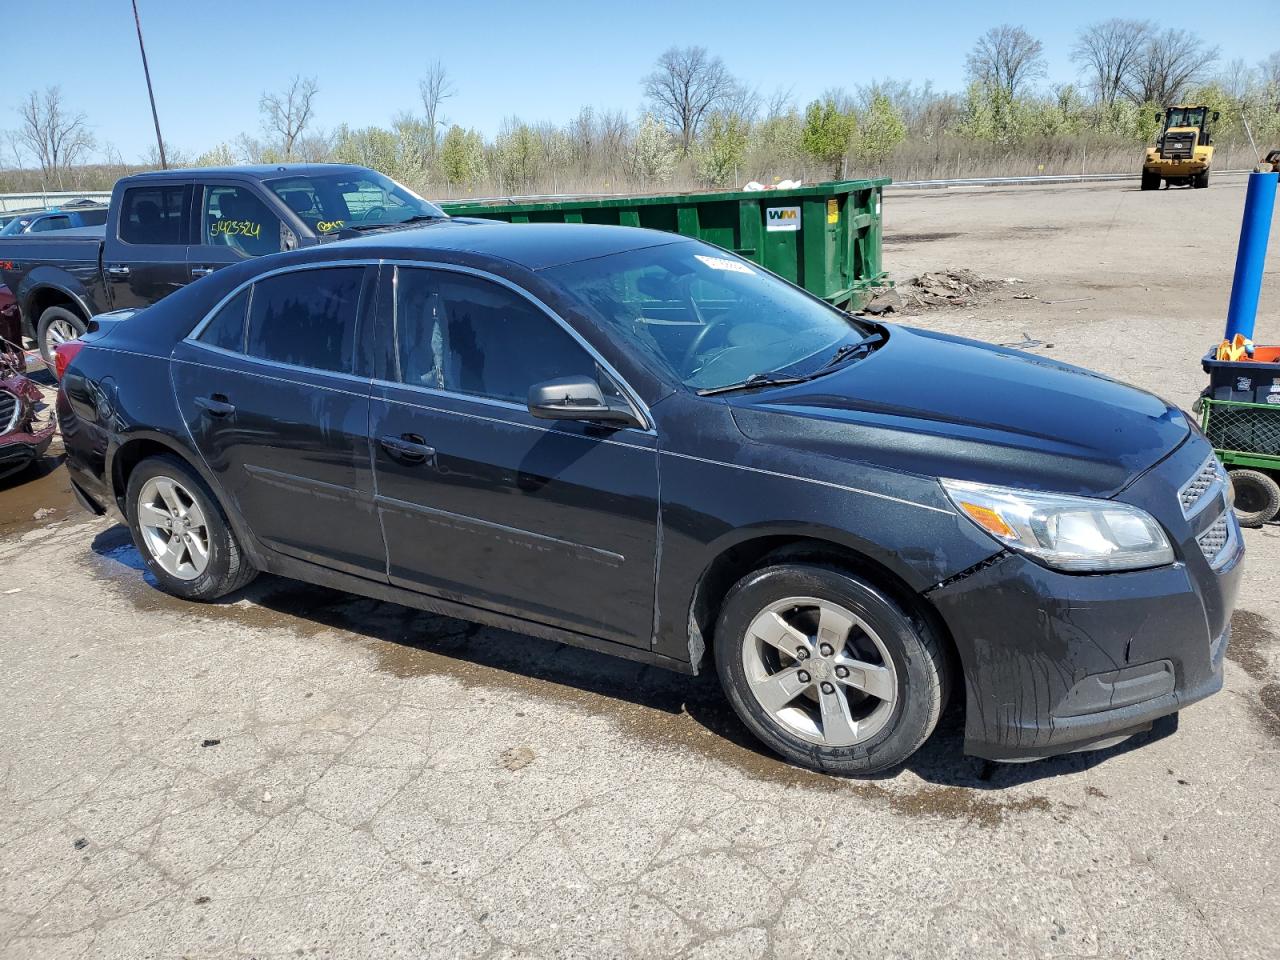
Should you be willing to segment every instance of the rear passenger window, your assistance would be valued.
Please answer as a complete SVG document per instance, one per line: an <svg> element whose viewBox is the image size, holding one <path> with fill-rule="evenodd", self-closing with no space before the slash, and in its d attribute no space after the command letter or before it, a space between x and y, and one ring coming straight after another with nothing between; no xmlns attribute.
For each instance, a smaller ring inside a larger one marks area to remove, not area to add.
<svg viewBox="0 0 1280 960"><path fill-rule="evenodd" d="M524 404L531 385L557 377L574 375L597 376L596 364L586 351L556 322L522 296L498 284L464 274L411 268L400 269L397 284L397 344L401 380L405 383Z"/></svg>
<svg viewBox="0 0 1280 960"><path fill-rule="evenodd" d="M125 191L122 200L118 234L123 242L140 245L180 245L186 242L187 232L185 228L187 204L191 187L182 185L131 188Z"/></svg>
<svg viewBox="0 0 1280 960"><path fill-rule="evenodd" d="M70 227L70 218L66 216L55 216L53 217L47 217L36 221L30 229L31 233L52 231L65 229Z"/></svg>
<svg viewBox="0 0 1280 960"><path fill-rule="evenodd" d="M249 301L249 290L247 287L220 309L210 321L198 338L201 343L239 353L244 350L244 330L247 306Z"/></svg>
<svg viewBox="0 0 1280 960"><path fill-rule="evenodd" d="M361 289L365 271L363 267L300 270L267 278L255 283L249 309L246 353L266 360L325 371L348 373L352 371Z"/></svg>

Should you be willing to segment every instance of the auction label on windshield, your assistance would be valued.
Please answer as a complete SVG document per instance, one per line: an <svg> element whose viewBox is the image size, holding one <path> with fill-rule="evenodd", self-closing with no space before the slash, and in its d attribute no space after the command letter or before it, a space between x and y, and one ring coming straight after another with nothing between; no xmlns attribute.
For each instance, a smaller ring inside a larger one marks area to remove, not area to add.
<svg viewBox="0 0 1280 960"><path fill-rule="evenodd" d="M696 259L713 269L731 272L741 273L752 276L756 276L755 272L743 263L731 259L700 255L694 255Z"/></svg>
<svg viewBox="0 0 1280 960"><path fill-rule="evenodd" d="M775 207L766 208L766 232L798 232L800 228L801 216L801 208L797 206Z"/></svg>

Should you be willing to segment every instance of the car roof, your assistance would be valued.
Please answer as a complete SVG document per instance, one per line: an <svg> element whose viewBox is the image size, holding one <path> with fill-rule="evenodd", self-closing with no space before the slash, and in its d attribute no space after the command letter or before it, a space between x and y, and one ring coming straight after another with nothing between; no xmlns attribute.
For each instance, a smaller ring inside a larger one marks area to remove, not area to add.
<svg viewBox="0 0 1280 960"><path fill-rule="evenodd" d="M310 248L321 256L332 256L340 249L352 256L371 256L380 259L431 259L433 254L443 252L467 254L504 260L534 271L562 264L597 258L628 251L690 241L679 235L640 228L604 225L555 223L517 224L471 218L454 218L412 229L387 231Z"/></svg>
<svg viewBox="0 0 1280 960"><path fill-rule="evenodd" d="M337 173L363 174L369 172L367 167L351 164L323 163L289 163L285 164L269 164L180 168L143 172L124 178L125 183L141 180L168 179L186 180L195 177L236 177L244 179L265 180L294 176L321 175L331 175Z"/></svg>

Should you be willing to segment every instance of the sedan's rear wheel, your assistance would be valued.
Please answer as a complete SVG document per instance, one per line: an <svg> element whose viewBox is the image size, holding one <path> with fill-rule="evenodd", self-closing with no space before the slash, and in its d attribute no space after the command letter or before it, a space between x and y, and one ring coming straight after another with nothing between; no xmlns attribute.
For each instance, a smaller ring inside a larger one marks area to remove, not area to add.
<svg viewBox="0 0 1280 960"><path fill-rule="evenodd" d="M750 573L730 591L715 630L717 666L725 692L740 717L759 738L792 763L820 771L847 775L873 773L900 763L914 753L936 726L946 694L945 662L938 639L923 618L911 614L873 585L836 569L788 563Z"/></svg>
<svg viewBox="0 0 1280 960"><path fill-rule="evenodd" d="M218 503L201 478L177 457L165 455L145 459L130 474L126 498L127 516L135 544L161 588L175 596L195 600L210 601L245 586L257 573L245 556Z"/></svg>

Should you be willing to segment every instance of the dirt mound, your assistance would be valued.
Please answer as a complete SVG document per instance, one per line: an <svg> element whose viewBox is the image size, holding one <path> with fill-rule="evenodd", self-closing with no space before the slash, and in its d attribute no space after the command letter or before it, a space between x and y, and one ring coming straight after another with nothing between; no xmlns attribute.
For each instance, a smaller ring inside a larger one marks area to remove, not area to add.
<svg viewBox="0 0 1280 960"><path fill-rule="evenodd" d="M983 277L971 270L961 268L926 272L877 293L865 306L864 311L871 314L898 313L918 313L942 307L968 306L981 302L986 294L1009 284L1022 282L1015 279L995 279Z"/></svg>

